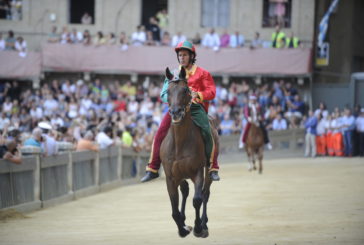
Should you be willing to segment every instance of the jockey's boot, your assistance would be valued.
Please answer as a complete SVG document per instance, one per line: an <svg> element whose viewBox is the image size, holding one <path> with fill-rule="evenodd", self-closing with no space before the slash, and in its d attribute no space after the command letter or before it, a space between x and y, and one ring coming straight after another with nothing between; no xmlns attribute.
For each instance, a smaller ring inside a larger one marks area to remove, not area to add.
<svg viewBox="0 0 364 245"><path fill-rule="evenodd" d="M159 177L159 173L157 172L155 173L150 171L146 171L146 172L145 176L141 179L141 182L146 182L154 179Z"/></svg>
<svg viewBox="0 0 364 245"><path fill-rule="evenodd" d="M239 145L239 149L243 149L245 145L243 142L240 142Z"/></svg>
<svg viewBox="0 0 364 245"><path fill-rule="evenodd" d="M218 176L218 171L210 171L210 177L212 181L219 181L220 179L219 174Z"/></svg>
<svg viewBox="0 0 364 245"><path fill-rule="evenodd" d="M272 146L270 142L266 144L266 146L268 150L272 150L273 147Z"/></svg>

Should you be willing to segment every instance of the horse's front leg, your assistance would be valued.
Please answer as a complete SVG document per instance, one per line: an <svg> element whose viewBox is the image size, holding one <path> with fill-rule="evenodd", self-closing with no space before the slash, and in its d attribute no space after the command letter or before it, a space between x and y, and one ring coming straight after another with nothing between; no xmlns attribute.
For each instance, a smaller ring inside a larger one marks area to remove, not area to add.
<svg viewBox="0 0 364 245"><path fill-rule="evenodd" d="M179 195L177 186L173 181L172 179L168 178L167 179L167 187L171 203L172 209L172 216L178 228L180 237L185 237L191 232L192 228L193 227L189 227L185 226L183 219L182 221L182 216L178 209L179 199Z"/></svg>
<svg viewBox="0 0 364 245"><path fill-rule="evenodd" d="M196 237L201 237L202 229L200 214L200 210L203 200L202 191L204 179L203 176L203 169L200 169L197 174L197 175L193 180L195 188L195 192L193 200L193 205L195 209L195 213L196 215L195 219L194 234Z"/></svg>
<svg viewBox="0 0 364 245"><path fill-rule="evenodd" d="M186 201L189 194L189 186L187 181L185 180L184 179L180 185L180 190L182 194L182 198L181 211L181 221L182 219L184 226L185 224L185 218L186 220L185 211Z"/></svg>
<svg viewBox="0 0 364 245"><path fill-rule="evenodd" d="M210 187L212 182L210 178L208 176L208 171L206 168L205 185L204 183L203 194L203 211L201 219L202 221L202 238L205 238L209 236L209 233L207 224L208 220L207 211L207 204L209 200L210 192Z"/></svg>

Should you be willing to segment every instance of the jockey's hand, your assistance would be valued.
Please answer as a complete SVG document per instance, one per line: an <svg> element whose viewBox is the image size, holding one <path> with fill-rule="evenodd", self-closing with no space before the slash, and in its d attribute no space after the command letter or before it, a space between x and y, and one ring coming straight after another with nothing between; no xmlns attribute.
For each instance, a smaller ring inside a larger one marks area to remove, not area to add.
<svg viewBox="0 0 364 245"><path fill-rule="evenodd" d="M248 117L248 121L251 122L252 122L252 118L250 117Z"/></svg>
<svg viewBox="0 0 364 245"><path fill-rule="evenodd" d="M197 92L193 91L191 92L192 100L199 99L199 96Z"/></svg>

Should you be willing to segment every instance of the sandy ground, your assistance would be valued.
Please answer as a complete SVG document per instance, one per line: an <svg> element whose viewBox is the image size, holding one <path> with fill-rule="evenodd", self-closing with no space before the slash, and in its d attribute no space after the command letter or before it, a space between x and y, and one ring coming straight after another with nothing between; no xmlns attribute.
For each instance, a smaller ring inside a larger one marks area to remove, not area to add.
<svg viewBox="0 0 364 245"><path fill-rule="evenodd" d="M314 159L298 158L266 160L263 175L248 172L245 164L223 164L221 172L222 181L213 184L208 210L210 235L207 239L195 238L192 234L183 239L178 237L176 227L171 217L171 211L164 180L160 179L151 183L129 186L102 193L58 206L27 214L28 218L0 222L0 244L63 244L174 244L321 244L364 244L364 158L345 159L341 158L318 158ZM187 207L187 224L193 225L194 213L192 205L191 191Z"/></svg>

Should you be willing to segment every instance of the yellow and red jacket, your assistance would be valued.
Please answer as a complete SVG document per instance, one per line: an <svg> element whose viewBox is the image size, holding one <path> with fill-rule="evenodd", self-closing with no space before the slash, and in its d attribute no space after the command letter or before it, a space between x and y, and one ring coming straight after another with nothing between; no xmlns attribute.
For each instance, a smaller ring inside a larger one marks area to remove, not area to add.
<svg viewBox="0 0 364 245"><path fill-rule="evenodd" d="M199 97L192 102L197 103L201 103L204 108L208 113L209 101L214 99L216 94L216 87L213 79L210 73L202 68L197 66L198 65L193 65L191 69L186 71L186 76L190 90L198 93ZM166 77L160 96L163 102L168 103L167 93L168 85L168 80Z"/></svg>

